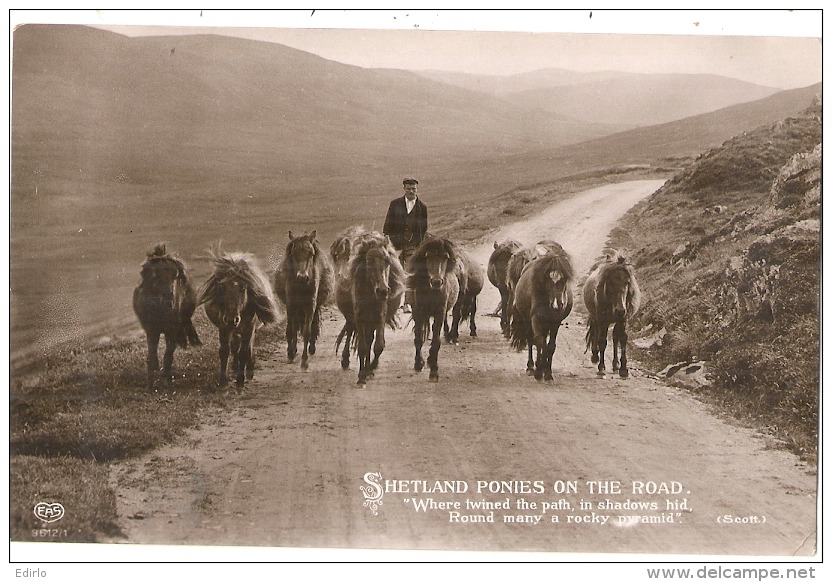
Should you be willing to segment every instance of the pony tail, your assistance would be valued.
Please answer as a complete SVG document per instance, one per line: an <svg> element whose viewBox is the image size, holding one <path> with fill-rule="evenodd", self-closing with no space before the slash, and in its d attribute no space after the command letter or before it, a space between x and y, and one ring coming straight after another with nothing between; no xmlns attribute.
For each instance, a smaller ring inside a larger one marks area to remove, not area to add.
<svg viewBox="0 0 832 582"><path fill-rule="evenodd" d="M593 339L596 335L597 321L594 315L589 315L587 323L587 331L585 336L586 348L584 353L588 353L586 352L593 348Z"/></svg>

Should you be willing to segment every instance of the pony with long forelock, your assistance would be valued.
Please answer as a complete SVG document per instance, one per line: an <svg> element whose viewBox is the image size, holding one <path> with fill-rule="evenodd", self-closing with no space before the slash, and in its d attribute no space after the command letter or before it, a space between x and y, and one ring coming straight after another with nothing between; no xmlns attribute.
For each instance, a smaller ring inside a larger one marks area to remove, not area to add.
<svg viewBox="0 0 832 582"><path fill-rule="evenodd" d="M513 239L509 239L502 242L494 241L494 249L489 258L486 271L488 279L493 286L497 288L500 294L500 301L495 312L500 318L500 325L503 332L507 329L510 309L508 281L507 276L509 262L513 254L517 251L521 249L520 243Z"/></svg>
<svg viewBox="0 0 832 582"><path fill-rule="evenodd" d="M533 375L538 380L553 381L552 370L552 363L556 347L557 335L561 324L571 312L573 304L572 284L574 277L574 269L571 257L558 245L544 255L531 260L524 269L517 283L514 299L514 311L511 326L511 345L516 349L528 348L527 375ZM537 361L533 359L533 345L537 352Z"/></svg>
<svg viewBox="0 0 832 582"><path fill-rule="evenodd" d="M628 336L626 327L628 318L632 317L639 309L641 301L641 294L635 275L635 269L621 252L616 250L603 261L593 267L583 287L583 299L589 315L586 336L587 350L591 350L591 361L598 364L598 375L605 374L605 355L609 326L613 325L613 346L612 369L619 372L620 377L625 378L629 375L626 352Z"/></svg>
<svg viewBox="0 0 832 582"><path fill-rule="evenodd" d="M171 381L174 352L177 347L200 346L201 342L192 322L192 317L196 307L196 290L187 273L187 266L174 254L168 254L165 243L159 243L147 255L147 259L141 264L141 282L133 291L133 308L146 335L148 347L147 360L147 387L152 389L159 372L158 347L161 335L165 336L165 347L162 374L167 381Z"/></svg>
<svg viewBox="0 0 832 582"><path fill-rule="evenodd" d="M385 327L398 328L397 311L406 287L406 274L388 237L374 232L358 238L353 247L345 279L339 281L336 293L336 302L345 319L345 323L336 340L336 353L343 339L345 343L341 361L342 369L348 369L351 343L357 350L359 361L358 384L363 385L373 375L385 346ZM374 357L370 361L371 350Z"/></svg>
<svg viewBox="0 0 832 582"><path fill-rule="evenodd" d="M506 277L507 301L506 326L503 330L503 335L510 340L511 336L511 321L513 317L513 312L515 296L515 289L522 273L525 268L529 263L537 258L545 255L551 251L564 252L560 244L552 240L546 239L538 242L533 247L521 248L514 251L508 261L506 267Z"/></svg>
<svg viewBox="0 0 832 582"><path fill-rule="evenodd" d="M448 343L457 344L459 337L459 323L469 320L469 332L471 337L477 337L477 330L475 317L477 310L477 299L484 286L485 274L484 269L474 261L470 254L461 247L457 247L457 276L459 283L459 295L451 313L452 324L444 323L445 338Z"/></svg>
<svg viewBox="0 0 832 582"><path fill-rule="evenodd" d="M231 374L235 379L238 387L242 387L246 379L251 380L254 376L255 357L254 352L255 332L258 326L258 320L264 324L275 323L279 317L279 312L267 277L252 254L241 252L222 252L218 247L209 250L209 257L213 266L213 272L200 289L196 304L203 305L208 319L218 328L219 344L219 385L224 388L228 383L228 360L231 355Z"/></svg>
<svg viewBox="0 0 832 582"><path fill-rule="evenodd" d="M413 294L412 317L414 324L414 337L415 355L414 370L418 372L422 370L425 363L421 351L429 328L431 333L431 342L427 362L430 368L429 381L438 382L438 356L441 344L441 335L448 312L455 304L459 295L459 281L457 275L457 248L450 240L437 237L426 237L410 259L406 267L408 274L407 287Z"/></svg>
<svg viewBox="0 0 832 582"><path fill-rule="evenodd" d="M363 226L359 225L349 227L336 236L330 246L330 257L332 261L336 282L346 278L348 274L348 267L353 249L362 237L369 234Z"/></svg>
<svg viewBox="0 0 832 582"><path fill-rule="evenodd" d="M287 356L291 363L297 354L298 334L302 336L304 342L301 360L302 369L308 369L308 357L316 353L316 344L321 328L320 311L329 301L334 289L334 277L333 268L329 258L321 249L316 237L318 231L314 230L310 233L295 237L289 230L289 240L283 258L274 276L274 291L280 301L285 307L287 314L286 330Z"/></svg>

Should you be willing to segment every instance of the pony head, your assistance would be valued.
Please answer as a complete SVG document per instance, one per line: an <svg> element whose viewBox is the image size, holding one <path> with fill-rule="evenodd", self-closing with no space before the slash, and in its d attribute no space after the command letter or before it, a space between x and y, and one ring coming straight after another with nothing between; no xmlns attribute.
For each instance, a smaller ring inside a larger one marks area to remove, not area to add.
<svg viewBox="0 0 832 582"><path fill-rule="evenodd" d="M609 309L616 320L623 320L637 311L640 304L640 290L636 280L634 268L622 253L617 251L607 256L607 260L599 266L597 297L598 305Z"/></svg>
<svg viewBox="0 0 832 582"><path fill-rule="evenodd" d="M543 256L532 261L529 268L534 269L533 277L537 287L545 290L548 305L560 312L569 302L569 292L571 283L574 277L574 268L570 257L566 252L554 250Z"/></svg>
<svg viewBox="0 0 832 582"><path fill-rule="evenodd" d="M446 275L453 273L457 266L457 254L454 244L448 239L434 237L425 240L410 259L409 268L417 279L426 278L431 289L441 289L445 282Z"/></svg>
<svg viewBox="0 0 832 582"><path fill-rule="evenodd" d="M307 283L311 280L315 263L320 254L320 250L316 240L316 229L310 233L294 237L291 231L288 232L290 241L286 248L286 264L289 269L289 274L299 282Z"/></svg>
<svg viewBox="0 0 832 582"><path fill-rule="evenodd" d="M209 251L214 267L213 273L201 288L197 300L197 304L210 303L224 325L234 327L242 322L243 312L247 305L253 305L256 316L264 323L272 323L278 319L278 309L267 277L258 266L253 255L239 252L222 253L216 248Z"/></svg>
<svg viewBox="0 0 832 582"><path fill-rule="evenodd" d="M188 284L185 264L174 255L168 254L164 242L155 246L153 251L147 253L147 258L141 266L141 281L140 286L146 291L148 295L156 298L160 306L172 309L176 307L176 292L178 286Z"/></svg>

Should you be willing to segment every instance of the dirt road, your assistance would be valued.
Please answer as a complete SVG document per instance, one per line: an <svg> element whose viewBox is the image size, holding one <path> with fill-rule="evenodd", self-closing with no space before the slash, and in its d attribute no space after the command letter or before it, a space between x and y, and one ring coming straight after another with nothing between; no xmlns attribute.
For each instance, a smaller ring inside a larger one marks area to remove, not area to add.
<svg viewBox="0 0 832 582"><path fill-rule="evenodd" d="M479 338L469 338L466 325L459 346L441 346L439 384L428 383L427 372L413 372L412 328L390 333L379 371L364 389L356 387L356 369L341 372L333 341L341 320L332 312L308 371L287 362L282 341L269 361L260 361L256 379L239 394L229 394L229 409L215 413L180 442L113 468L122 523L128 543L335 548L361 548L776 556L809 556L816 550L816 472L751 431L721 420L686 392L666 386L633 367L630 378L598 377L584 350L583 312L579 304L562 330L554 360L554 385L539 383L525 375L525 354L513 352L501 336L497 318L479 316ZM474 253L485 265L494 241L512 237L527 245L543 238L556 238L572 255L581 275L601 251L611 226L628 208L657 189L662 182L640 181L596 188L527 221L502 229ZM494 310L499 296L488 283L480 299L481 315Z"/></svg>

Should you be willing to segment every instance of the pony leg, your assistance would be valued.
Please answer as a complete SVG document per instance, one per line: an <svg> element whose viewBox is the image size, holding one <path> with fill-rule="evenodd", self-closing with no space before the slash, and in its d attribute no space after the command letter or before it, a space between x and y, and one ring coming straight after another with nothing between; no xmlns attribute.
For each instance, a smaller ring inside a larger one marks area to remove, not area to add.
<svg viewBox="0 0 832 582"><path fill-rule="evenodd" d="M245 368L244 351L245 342L240 331L231 332L230 347L232 362L232 373L238 386L242 386L244 383L244 372Z"/></svg>
<svg viewBox="0 0 832 582"><path fill-rule="evenodd" d="M429 381L434 382L438 382L439 377L438 372L438 356L441 345L442 322L445 317L434 317L432 332L431 344L427 361L430 369Z"/></svg>
<svg viewBox="0 0 832 582"><path fill-rule="evenodd" d="M286 332L287 350L287 356L290 363L294 361L294 359L297 354L297 335L298 331L295 317L290 316L287 320Z"/></svg>
<svg viewBox="0 0 832 582"><path fill-rule="evenodd" d="M544 326L539 317L536 315L532 317L532 337L531 339L537 350L537 359L534 368L534 378L539 381L543 379L546 366L547 350L547 344L546 339L548 331Z"/></svg>
<svg viewBox="0 0 832 582"><path fill-rule="evenodd" d="M375 331L374 341L372 341L374 358L370 364L371 376L373 371L378 367L380 357L384 350L386 345L385 338L384 324L383 321Z"/></svg>
<svg viewBox="0 0 832 582"><path fill-rule="evenodd" d="M508 326L508 316L509 312L508 307L508 290L500 288L500 293L501 299L497 309L500 316L500 324L501 330L504 334Z"/></svg>
<svg viewBox="0 0 832 582"><path fill-rule="evenodd" d="M504 307L504 311L506 319L505 327L503 330L503 334L506 339L511 339L511 333L512 323L515 318L513 302L514 304L514 295L512 290L507 291L507 303Z"/></svg>
<svg viewBox="0 0 832 582"><path fill-rule="evenodd" d="M553 359L556 349L557 335L560 323L558 321L550 331L549 341L546 347L546 355L544 375L544 380L550 383L553 383L553 373L552 371Z"/></svg>
<svg viewBox="0 0 832 582"><path fill-rule="evenodd" d="M345 344L341 356L341 367L343 371L349 369L350 361L350 354L352 338L355 332L350 323L345 323L344 339Z"/></svg>
<svg viewBox="0 0 832 582"><path fill-rule="evenodd" d="M475 321L475 317L477 309L477 298L473 296L471 303L469 317L470 337L477 337L477 329Z"/></svg>
<svg viewBox="0 0 832 582"><path fill-rule="evenodd" d="M313 356L316 352L316 343L319 336L320 330L320 310L316 307L311 323L310 337L309 344L309 354Z"/></svg>
<svg viewBox="0 0 832 582"><path fill-rule="evenodd" d="M312 332L312 322L314 318L314 314L313 316L305 319L303 324L302 333L304 344L301 359L301 369L308 369L308 361L310 352L309 349ZM312 354L315 351L313 346Z"/></svg>
<svg viewBox="0 0 832 582"><path fill-rule="evenodd" d="M358 347L357 347L359 363L358 384L361 385L365 384L368 376L368 364L370 347L369 342L369 336L372 332L364 328L363 325L359 325L356 330Z"/></svg>
<svg viewBox="0 0 832 582"><path fill-rule="evenodd" d="M528 353L526 371L526 376L533 376L535 372L534 369L534 364L533 351L534 347L533 341L531 337L529 337L527 343L527 349Z"/></svg>
<svg viewBox="0 0 832 582"><path fill-rule="evenodd" d="M219 358L220 362L219 375L219 386L224 387L228 385L227 369L228 359L230 352L230 331L226 329L222 328L219 331Z"/></svg>
<svg viewBox="0 0 832 582"><path fill-rule="evenodd" d="M613 329L614 355L617 350L620 350L620 364L619 373L620 377L624 378L628 377L629 373L627 362L626 347L628 339L625 322L618 322Z"/></svg>
<svg viewBox="0 0 832 582"><path fill-rule="evenodd" d="M147 363L147 376L146 380L148 389L152 390L159 369L158 352L158 346L160 337L160 333L156 332L146 332L148 348L146 363Z"/></svg>
<svg viewBox="0 0 832 582"><path fill-rule="evenodd" d="M598 374L602 376L605 372L605 353L607 345L607 338L610 322L606 321L599 322L599 324L596 338L598 349L598 355L599 359L598 364Z"/></svg>
<svg viewBox="0 0 832 582"><path fill-rule="evenodd" d="M461 319L462 309L460 302L457 303L452 310L452 323L450 329L447 328L447 320L443 318L445 329L445 338L448 343L454 344L458 344L459 334L459 324Z"/></svg>
<svg viewBox="0 0 832 582"><path fill-rule="evenodd" d="M252 322L250 333L243 343L241 345L241 374L244 368L245 371L245 379L251 380L254 376L255 358L254 353L255 321ZM238 373L238 384L241 384L241 377Z"/></svg>
<svg viewBox="0 0 832 582"><path fill-rule="evenodd" d="M178 338L168 338L167 333L165 336L165 352L163 358L163 376L169 383L172 378L172 367L175 349L180 342Z"/></svg>
<svg viewBox="0 0 832 582"><path fill-rule="evenodd" d="M425 362L422 356L421 352L424 341L424 337L426 329L426 323L420 320L414 321L414 341L415 353L414 370L419 373L423 368Z"/></svg>

